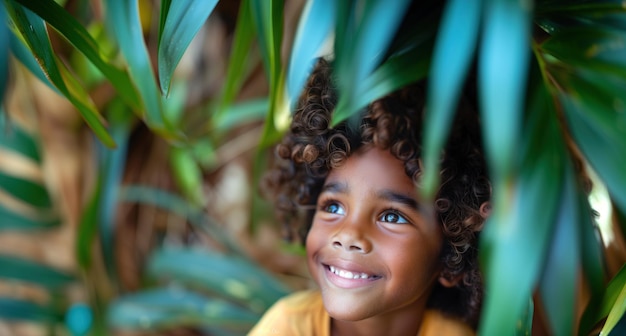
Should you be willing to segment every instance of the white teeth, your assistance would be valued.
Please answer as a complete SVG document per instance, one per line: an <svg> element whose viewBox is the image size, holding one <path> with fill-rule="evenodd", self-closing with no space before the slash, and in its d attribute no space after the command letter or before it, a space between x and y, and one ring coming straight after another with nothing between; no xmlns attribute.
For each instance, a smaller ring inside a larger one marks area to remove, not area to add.
<svg viewBox="0 0 626 336"><path fill-rule="evenodd" d="M352 272L339 269L333 266L329 266L331 272L343 278L352 279L366 279L370 277L370 276L365 273L354 273Z"/></svg>

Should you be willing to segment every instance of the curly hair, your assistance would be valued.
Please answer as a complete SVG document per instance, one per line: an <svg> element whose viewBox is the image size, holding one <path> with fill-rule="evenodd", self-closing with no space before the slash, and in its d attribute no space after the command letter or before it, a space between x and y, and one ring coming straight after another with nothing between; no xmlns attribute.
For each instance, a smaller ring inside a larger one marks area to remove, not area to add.
<svg viewBox="0 0 626 336"><path fill-rule="evenodd" d="M358 127L351 126L347 121L330 128L331 116L337 102L337 93L333 84L332 66L322 58L317 64L301 96L289 131L276 148L277 160L264 179L266 196L274 200L278 219L282 222L286 239L305 241L314 213L310 206L315 204L326 177L331 170L342 165L350 155L365 145L373 145L391 152L395 157L404 162L405 173L418 185L421 174L421 147L422 113L425 102L425 89L423 83L412 84L373 102L369 105ZM474 109L463 105L459 109L447 144L442 154L440 178L441 184L437 193L434 206L444 237L444 242L440 255L443 268L442 275L451 281L458 281L456 287L450 288L437 284L429 300L429 306L459 318L476 328L479 317L483 288L477 258L477 239L489 210L491 190L482 153L477 114Z"/></svg>

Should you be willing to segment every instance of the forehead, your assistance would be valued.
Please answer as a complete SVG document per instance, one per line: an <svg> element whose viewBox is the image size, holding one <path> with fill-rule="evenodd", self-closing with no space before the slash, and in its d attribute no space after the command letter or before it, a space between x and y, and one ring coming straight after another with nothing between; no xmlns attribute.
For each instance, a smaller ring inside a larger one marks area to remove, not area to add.
<svg viewBox="0 0 626 336"><path fill-rule="evenodd" d="M389 189L411 195L416 194L415 186L412 180L405 172L404 162L392 155L389 150L385 150L375 147L368 146L362 148L349 157L342 166L332 169L324 184L335 183L347 183L352 188L358 187L359 190L374 189L374 190L385 189Z"/></svg>

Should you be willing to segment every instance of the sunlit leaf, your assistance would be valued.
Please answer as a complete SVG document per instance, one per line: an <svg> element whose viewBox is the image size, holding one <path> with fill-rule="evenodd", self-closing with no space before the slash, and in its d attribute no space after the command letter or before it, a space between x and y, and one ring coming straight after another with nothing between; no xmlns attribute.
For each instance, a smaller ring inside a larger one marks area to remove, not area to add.
<svg viewBox="0 0 626 336"><path fill-rule="evenodd" d="M41 161L40 150L37 142L32 135L29 134L25 131L15 124L10 122L7 118L6 112L0 106L0 147L13 151L38 163Z"/></svg>
<svg viewBox="0 0 626 336"><path fill-rule="evenodd" d="M53 322L62 320L60 314L50 307L43 306L30 301L4 297L0 297L0 318L3 320L47 322Z"/></svg>
<svg viewBox="0 0 626 336"><path fill-rule="evenodd" d="M115 328L142 330L154 330L175 325L180 326L208 326L228 330L237 334L247 332L254 324L258 320L259 316L237 305L219 299L206 297L181 288L171 287L169 288L159 288L120 297L108 307L108 324Z"/></svg>
<svg viewBox="0 0 626 336"><path fill-rule="evenodd" d="M617 300L624 287L626 286L626 265L624 265L613 278L606 287L602 296L592 297L591 301L586 308L581 318L579 333L579 335L588 335L596 324L607 317Z"/></svg>
<svg viewBox="0 0 626 336"><path fill-rule="evenodd" d="M41 0L36 2L28 0L14 0L35 13L60 33L79 51L96 66L115 88L120 96L123 97L126 103L136 110L140 108L140 104L139 97L127 73L113 66L103 54L97 42L81 24L69 13L53 0Z"/></svg>
<svg viewBox="0 0 626 336"><path fill-rule="evenodd" d="M158 59L159 78L162 94L167 95L169 91L172 76L175 69L187 48L214 8L218 0L189 0L187 1L178 1L168 2L165 9L167 14L163 28L159 38Z"/></svg>
<svg viewBox="0 0 626 336"><path fill-rule="evenodd" d="M308 76L313 68L315 58L324 42L327 40L335 22L335 6L332 0L313 0L306 3L296 33L292 50L287 78L287 89L292 108L297 100Z"/></svg>
<svg viewBox="0 0 626 336"><path fill-rule="evenodd" d="M288 293L287 288L256 265L239 257L220 254L206 250L194 249L181 249L167 248L156 252L151 258L148 264L148 272L153 277L175 279L179 282L185 283L215 293L232 300L246 304L255 312L262 313L278 299Z"/></svg>
<svg viewBox="0 0 626 336"><path fill-rule="evenodd" d="M608 315L604 326L601 332L602 335L607 335L611 333L613 329L623 317L626 313L626 284L624 284L616 300Z"/></svg>
<svg viewBox="0 0 626 336"><path fill-rule="evenodd" d="M62 62L59 62L56 55L52 49L44 22L35 14L15 3L14 0L5 0L4 3L12 20L40 64L47 76L64 96L69 99L78 110L86 122L96 135L106 146L114 147L115 144L104 125L104 121L98 112L92 100L84 89L69 72L64 66Z"/></svg>
<svg viewBox="0 0 626 336"><path fill-rule="evenodd" d="M16 256L12 256L4 254L0 254L0 278L26 282L52 289L58 288L74 282L77 279L72 275L43 264Z"/></svg>
<svg viewBox="0 0 626 336"><path fill-rule="evenodd" d="M424 135L424 149L423 156L424 166L423 190L426 195L432 196L438 184L440 154L449 133L449 129L455 113L457 104L470 64L474 57L480 24L482 1L474 1L452 0L447 3L435 45L429 79L427 105L427 112L425 116Z"/></svg>

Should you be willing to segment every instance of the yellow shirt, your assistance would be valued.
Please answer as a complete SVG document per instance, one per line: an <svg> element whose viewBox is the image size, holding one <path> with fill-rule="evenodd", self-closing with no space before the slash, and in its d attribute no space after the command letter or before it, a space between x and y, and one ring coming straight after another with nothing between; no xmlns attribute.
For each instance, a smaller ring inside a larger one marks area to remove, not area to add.
<svg viewBox="0 0 626 336"><path fill-rule="evenodd" d="M320 291L309 290L294 293L280 300L270 308L262 318L250 332L247 336L330 336L330 318L324 307ZM474 331L468 326L457 320L446 317L434 310L426 310L418 336L433 336L437 335L454 336L471 336L475 335Z"/></svg>

